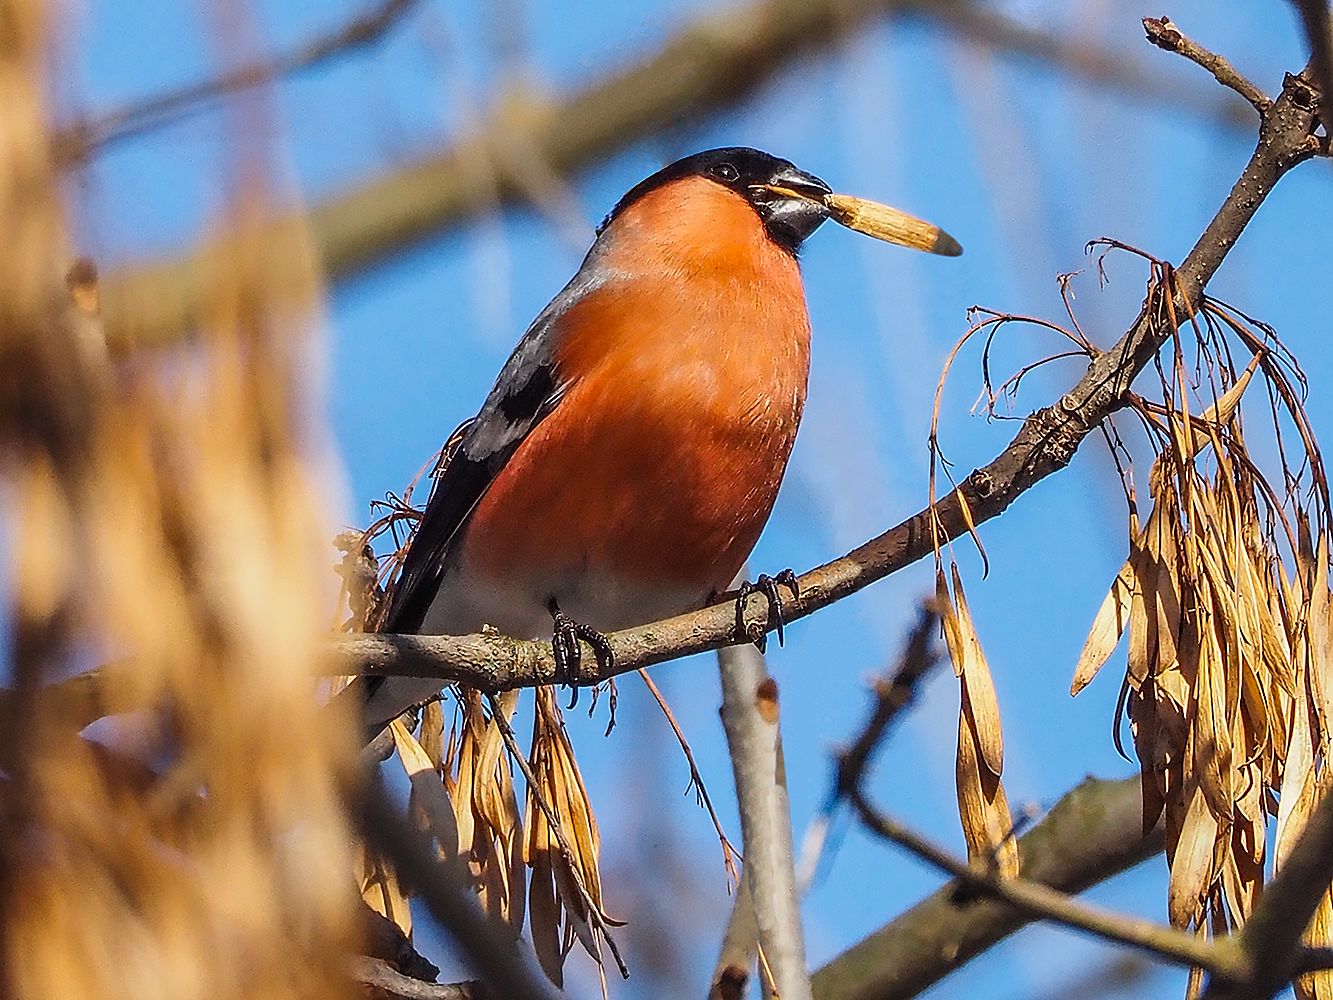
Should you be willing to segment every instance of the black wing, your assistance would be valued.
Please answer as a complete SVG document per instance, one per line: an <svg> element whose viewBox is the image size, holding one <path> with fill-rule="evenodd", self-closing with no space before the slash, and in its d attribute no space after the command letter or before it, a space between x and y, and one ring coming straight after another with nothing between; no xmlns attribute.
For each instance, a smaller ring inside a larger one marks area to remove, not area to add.
<svg viewBox="0 0 1333 1000"><path fill-rule="evenodd" d="M456 451L435 482L421 521L411 543L381 631L393 633L415 633L420 629L446 569L452 543L493 480L528 434L557 406L569 384L560 374L553 351L559 320L589 292L602 283L586 265L534 321L509 358L477 416L468 424Z"/></svg>

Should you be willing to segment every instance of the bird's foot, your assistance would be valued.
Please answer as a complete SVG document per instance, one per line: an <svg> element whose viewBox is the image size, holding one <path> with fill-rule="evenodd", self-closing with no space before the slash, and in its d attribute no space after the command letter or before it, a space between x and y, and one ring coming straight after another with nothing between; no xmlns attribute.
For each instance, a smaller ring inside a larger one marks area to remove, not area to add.
<svg viewBox="0 0 1333 1000"><path fill-rule="evenodd" d="M767 630L756 625L753 629L747 629L744 617L745 605L749 596L760 592L768 599L768 626L775 629L780 647L784 642L785 609L779 586L786 586L794 599L799 599L800 593L798 581L792 569L788 568L773 576L761 573L754 582L743 581L738 589L735 606L737 635L753 643L762 653L766 647Z"/></svg>
<svg viewBox="0 0 1333 1000"><path fill-rule="evenodd" d="M561 611L556 601L553 597L547 605L553 621L552 647L555 663L555 684L571 687L571 699L568 708L572 710L577 704L579 691L576 685L581 659L580 639L586 641L593 649L598 663L603 671L609 671L614 666L614 654L611 646L605 635L589 626L575 621Z"/></svg>

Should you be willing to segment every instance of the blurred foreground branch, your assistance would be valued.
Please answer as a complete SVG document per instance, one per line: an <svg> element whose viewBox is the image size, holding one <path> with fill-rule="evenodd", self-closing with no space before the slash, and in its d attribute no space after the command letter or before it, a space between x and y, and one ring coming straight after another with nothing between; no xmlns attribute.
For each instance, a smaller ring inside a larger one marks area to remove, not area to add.
<svg viewBox="0 0 1333 1000"><path fill-rule="evenodd" d="M511 1000L554 1000L558 995L519 948L518 941L508 929L486 918L470 886L464 883L460 873L443 862L421 832L411 825L375 775L371 775L353 795L351 812L365 840L391 860L395 870L448 934L471 969L499 996Z"/></svg>
<svg viewBox="0 0 1333 1000"><path fill-rule="evenodd" d="M1235 127L1235 111L1182 85L1158 83L1159 75L1119 54L1099 53L1083 44L1019 24L964 0L756 0L688 23L656 51L629 67L610 72L553 102L535 97L521 110L491 115L489 125L410 165L318 202L308 212L275 218L270 224L275 234L303 227L330 280L341 280L460 221L526 198L534 165L547 175L568 176L649 134L739 102L803 54L828 47L890 12L920 17L973 40L1089 78L1097 84L1202 113ZM104 290L108 332L115 347L175 341L195 324L202 283L211 259L226 257L227 247L207 244L178 259L140 265L109 276ZM284 261L274 259L274 285L281 287Z"/></svg>

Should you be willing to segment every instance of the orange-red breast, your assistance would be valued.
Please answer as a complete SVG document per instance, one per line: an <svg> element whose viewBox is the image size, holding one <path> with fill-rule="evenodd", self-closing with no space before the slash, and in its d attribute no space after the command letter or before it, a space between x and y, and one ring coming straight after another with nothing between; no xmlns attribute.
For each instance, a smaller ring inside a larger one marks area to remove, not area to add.
<svg viewBox="0 0 1333 1000"><path fill-rule="evenodd" d="M551 637L555 612L568 640L572 621L586 637L694 609L730 585L755 544L773 506L799 426L808 384L810 325L796 252L827 217L828 185L784 160L746 147L701 152L672 164L631 189L605 219L580 270L528 328L436 484L412 542L384 631L466 635L487 626L523 638ZM366 721L380 725L439 689L431 680L394 678L370 686Z"/></svg>

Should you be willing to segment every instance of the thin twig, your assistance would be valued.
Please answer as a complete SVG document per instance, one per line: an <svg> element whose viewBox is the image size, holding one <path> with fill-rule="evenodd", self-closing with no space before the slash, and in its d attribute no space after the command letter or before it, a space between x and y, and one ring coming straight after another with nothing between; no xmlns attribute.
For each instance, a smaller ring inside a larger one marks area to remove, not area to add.
<svg viewBox="0 0 1333 1000"><path fill-rule="evenodd" d="M751 897L760 951L770 965L776 994L784 1000L810 1000L812 994L805 956L788 799L781 756L777 683L768 675L763 655L751 644L718 650L722 692L722 718L735 780L743 838L745 886Z"/></svg>
<svg viewBox="0 0 1333 1000"><path fill-rule="evenodd" d="M673 732L685 758L690 772L690 783L708 814L721 844L725 868L728 876L734 883L738 883L740 877L734 864L738 853L726 835L712 802L688 741L665 698L646 670L641 668L638 673L661 710Z"/></svg>
<svg viewBox="0 0 1333 1000"><path fill-rule="evenodd" d="M941 4L926 16L963 38L1003 56L1022 56L1039 66L1052 67L1075 79L1152 105L1186 111L1231 131L1249 127L1248 112L1232 96L1220 94L1208 87L1182 88L1177 81L1166 79L1124 52L1093 44L1066 30L1045 30L1026 21L1005 16L989 5L977 3Z"/></svg>
<svg viewBox="0 0 1333 1000"><path fill-rule="evenodd" d="M225 72L213 78L192 83L100 114L90 120L70 126L56 134L54 141L57 160L67 164L86 160L90 154L120 141L175 122L197 111L199 107L241 90L252 88L321 64L331 59L379 42L420 0L379 0L375 5L335 28L305 41L286 52L264 58Z"/></svg>
<svg viewBox="0 0 1333 1000"><path fill-rule="evenodd" d="M902 664L892 680L877 685L875 705L860 736L839 759L835 794L850 801L863 824L870 830L957 878L966 888L1021 908L1031 916L1056 922L1166 957L1189 966L1202 966L1230 978L1240 970L1241 958L1234 942L1212 943L1196 936L1138 918L1123 916L1084 905L1049 887L1020 878L1003 878L995 865L975 866L954 856L871 805L862 787L868 764L892 720L913 697L917 685L936 660L930 648L930 629L936 615L926 608L910 640Z"/></svg>
<svg viewBox="0 0 1333 1000"><path fill-rule="evenodd" d="M1158 47L1181 55L1208 71L1222 85L1234 91L1247 101L1262 116L1267 114L1273 103L1259 88L1236 70L1226 58L1205 48L1183 34L1168 17L1147 17L1142 20L1148 40Z"/></svg>
<svg viewBox="0 0 1333 1000"><path fill-rule="evenodd" d="M1186 967L1201 967L1229 979L1244 975L1245 964L1234 941L1230 939L1210 940L1144 919L1114 913L1082 903L1044 885L1021 878L1002 878L992 866L975 868L874 808L858 787L851 790L849 798L864 825L873 832L957 878L970 891L1006 902L1035 918L1047 920L1144 951Z"/></svg>
<svg viewBox="0 0 1333 1000"><path fill-rule="evenodd" d="M1027 925L1033 918L1019 909L983 897L962 906L957 902L957 885L950 883L895 918L816 972L814 979L816 1000L903 1000L915 996L997 942ZM1078 893L1103 880L1161 854L1163 839L1161 823L1146 838L1143 833L1140 781L1137 777L1114 781L1087 779L1062 797L1041 822L1019 839L1023 877L1065 893Z"/></svg>

